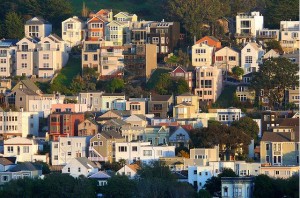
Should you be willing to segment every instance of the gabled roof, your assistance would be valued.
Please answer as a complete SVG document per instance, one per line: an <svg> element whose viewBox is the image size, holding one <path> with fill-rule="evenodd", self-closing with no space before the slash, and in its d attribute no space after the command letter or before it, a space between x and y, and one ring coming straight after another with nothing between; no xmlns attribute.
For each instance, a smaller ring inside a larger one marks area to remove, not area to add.
<svg viewBox="0 0 300 198"><path fill-rule="evenodd" d="M121 22L114 20L110 22L106 25L109 26L113 24L115 24L119 26L123 26L123 24Z"/></svg>
<svg viewBox="0 0 300 198"><path fill-rule="evenodd" d="M85 167L88 168L98 168L95 163L89 160L88 158L84 157L77 157L79 158L74 158Z"/></svg>
<svg viewBox="0 0 300 198"><path fill-rule="evenodd" d="M278 121L279 126L299 126L299 118L277 118L277 123Z"/></svg>
<svg viewBox="0 0 300 198"><path fill-rule="evenodd" d="M33 144L32 139L30 139L23 137L13 137L15 138L11 138L4 141L4 143L5 145L10 144L30 144L31 146L32 142Z"/></svg>
<svg viewBox="0 0 300 198"><path fill-rule="evenodd" d="M109 120L102 125L112 125L117 126L130 125L128 123L120 119L113 119Z"/></svg>
<svg viewBox="0 0 300 198"><path fill-rule="evenodd" d="M51 40L58 41L65 41L63 39L56 34L54 33L51 34L47 37L51 39Z"/></svg>
<svg viewBox="0 0 300 198"><path fill-rule="evenodd" d="M41 17L34 17L26 21L25 25L39 25L46 24L50 24L50 23Z"/></svg>
<svg viewBox="0 0 300 198"><path fill-rule="evenodd" d="M37 165L32 164L34 163L28 162L24 162L22 163L17 165L10 170L11 172L26 171L33 171L42 170L42 167Z"/></svg>
<svg viewBox="0 0 300 198"><path fill-rule="evenodd" d="M252 42L249 42L243 49L247 47L249 45L253 47L254 49L258 51L262 49L260 48L261 46L256 43Z"/></svg>
<svg viewBox="0 0 300 198"><path fill-rule="evenodd" d="M129 164L131 165L126 165L126 166L135 172L139 171L137 170L140 169L140 166L136 164Z"/></svg>
<svg viewBox="0 0 300 198"><path fill-rule="evenodd" d="M40 91L40 89L36 86L34 82L28 79L29 80L22 80L18 82L12 90L13 91L17 89L19 89L19 84L21 84L22 82L23 86L23 89L28 89L34 92Z"/></svg>
<svg viewBox="0 0 300 198"><path fill-rule="evenodd" d="M278 142L299 142L299 131L297 132L298 131L294 132L295 136L294 140L291 140L291 134L293 133L289 132L264 132L261 141L265 141Z"/></svg>
<svg viewBox="0 0 300 198"><path fill-rule="evenodd" d="M123 120L127 122L130 121L140 121L141 120L146 121L146 119L147 121L146 116L139 114L132 114L132 115L125 119Z"/></svg>
<svg viewBox="0 0 300 198"><path fill-rule="evenodd" d="M100 124L94 120L94 119L90 117L88 118L81 122L83 122L88 121L92 123L93 124L98 126Z"/></svg>
<svg viewBox="0 0 300 198"><path fill-rule="evenodd" d="M131 111L129 110L111 110L112 112L120 116L121 117L129 117L131 115Z"/></svg>
<svg viewBox="0 0 300 198"><path fill-rule="evenodd" d="M100 16L93 16L92 18L87 21L87 23L89 23L93 21L95 20L93 19L98 19L98 20L103 22L104 24L106 21L106 20Z"/></svg>
<svg viewBox="0 0 300 198"><path fill-rule="evenodd" d="M103 180L111 178L111 176L107 174L107 173L103 171L100 171L96 173L88 177L88 178L99 179L103 179Z"/></svg>
<svg viewBox="0 0 300 198"><path fill-rule="evenodd" d="M186 73L186 71L183 67L179 66L178 66L172 71L170 72L172 73L178 71L180 71Z"/></svg>
<svg viewBox="0 0 300 198"><path fill-rule="evenodd" d="M73 20L77 22L83 23L83 22L79 17L75 16L71 17L67 19L64 21L62 22L67 22L68 20L72 21Z"/></svg>
<svg viewBox="0 0 300 198"><path fill-rule="evenodd" d="M203 42L204 39L208 39L212 40L216 42L220 42L219 39L218 39L213 36L205 36L203 37L197 41L196 40L196 44L198 44L202 42Z"/></svg>
<svg viewBox="0 0 300 198"><path fill-rule="evenodd" d="M107 139L113 139L111 138L117 139L121 139L123 138L120 133L117 132L113 130L108 130L110 131L102 131L100 134Z"/></svg>
<svg viewBox="0 0 300 198"><path fill-rule="evenodd" d="M11 165L15 164L15 163L5 157L0 157L0 164L4 166Z"/></svg>

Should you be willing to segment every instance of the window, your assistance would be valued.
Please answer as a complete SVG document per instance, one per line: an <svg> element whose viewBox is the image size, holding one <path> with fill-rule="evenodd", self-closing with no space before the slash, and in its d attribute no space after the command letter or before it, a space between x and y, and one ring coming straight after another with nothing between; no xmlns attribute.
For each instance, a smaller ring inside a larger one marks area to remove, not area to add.
<svg viewBox="0 0 300 198"><path fill-rule="evenodd" d="M201 172L198 173L201 177L202 173Z"/></svg>
<svg viewBox="0 0 300 198"><path fill-rule="evenodd" d="M216 61L223 61L223 56L216 56Z"/></svg>
<svg viewBox="0 0 300 198"><path fill-rule="evenodd" d="M119 152L127 152L127 147L125 146L119 146Z"/></svg>
<svg viewBox="0 0 300 198"><path fill-rule="evenodd" d="M94 54L93 56L93 60L96 61L98 60L98 58L97 54Z"/></svg>
<svg viewBox="0 0 300 198"><path fill-rule="evenodd" d="M143 152L143 156L152 156L152 150L144 150Z"/></svg>
<svg viewBox="0 0 300 198"><path fill-rule="evenodd" d="M43 66L45 68L49 68L49 63L44 63Z"/></svg>
<svg viewBox="0 0 300 198"><path fill-rule="evenodd" d="M68 141L67 144L70 145L71 145L71 141Z"/></svg>
<svg viewBox="0 0 300 198"><path fill-rule="evenodd" d="M202 54L206 53L206 49L196 49L196 53L198 54Z"/></svg>
<svg viewBox="0 0 300 198"><path fill-rule="evenodd" d="M269 151L270 149L270 145L268 144L266 144L266 151Z"/></svg>
<svg viewBox="0 0 300 198"><path fill-rule="evenodd" d="M23 146L23 153L29 153L29 146Z"/></svg>
<svg viewBox="0 0 300 198"><path fill-rule="evenodd" d="M93 144L93 146L98 146L98 142L96 141L94 141Z"/></svg>
<svg viewBox="0 0 300 198"><path fill-rule="evenodd" d="M9 178L9 176L5 175L3 175L2 178L2 182L8 182Z"/></svg>
<svg viewBox="0 0 300 198"><path fill-rule="evenodd" d="M228 195L228 188L226 187L224 187L224 197L227 197Z"/></svg>
<svg viewBox="0 0 300 198"><path fill-rule="evenodd" d="M73 24L72 23L68 23L67 25L67 29L73 29Z"/></svg>
<svg viewBox="0 0 300 198"><path fill-rule="evenodd" d="M273 161L276 165L277 162L277 156L274 156Z"/></svg>
<svg viewBox="0 0 300 198"><path fill-rule="evenodd" d="M251 52L251 49L247 49L247 52Z"/></svg>
<svg viewBox="0 0 300 198"><path fill-rule="evenodd" d="M234 196L237 197L241 197L242 195L242 188L235 187L234 190Z"/></svg>
<svg viewBox="0 0 300 198"><path fill-rule="evenodd" d="M275 171L275 174L278 175L280 174L280 171Z"/></svg>
<svg viewBox="0 0 300 198"><path fill-rule="evenodd" d="M69 155L67 156L71 156L71 152L66 153Z"/></svg>
<svg viewBox="0 0 300 198"><path fill-rule="evenodd" d="M81 168L79 166L78 171L79 172L81 172Z"/></svg>
<svg viewBox="0 0 300 198"><path fill-rule="evenodd" d="M27 54L21 54L21 59L27 59Z"/></svg>
<svg viewBox="0 0 300 198"><path fill-rule="evenodd" d="M106 102L106 108L109 108L109 102Z"/></svg>
<svg viewBox="0 0 300 198"><path fill-rule="evenodd" d="M23 68L27 68L27 63L22 63L21 66Z"/></svg>
<svg viewBox="0 0 300 198"><path fill-rule="evenodd" d="M109 66L103 66L103 69L107 70L108 68L109 70Z"/></svg>
<svg viewBox="0 0 300 198"><path fill-rule="evenodd" d="M132 151L137 151L137 146L133 146L132 149Z"/></svg>
<svg viewBox="0 0 300 198"><path fill-rule="evenodd" d="M236 57L234 56L229 56L229 61L235 61L236 59Z"/></svg>
<svg viewBox="0 0 300 198"><path fill-rule="evenodd" d="M197 170L194 170L194 174L197 174Z"/></svg>
<svg viewBox="0 0 300 198"><path fill-rule="evenodd" d="M252 63L252 56L245 56L245 63L250 63L248 64Z"/></svg>
<svg viewBox="0 0 300 198"><path fill-rule="evenodd" d="M101 23L92 23L91 26L93 28L102 28L103 26L103 24Z"/></svg>
<svg viewBox="0 0 300 198"><path fill-rule="evenodd" d="M88 59L88 55L86 54L84 54L84 61L87 61Z"/></svg>
<svg viewBox="0 0 300 198"><path fill-rule="evenodd" d="M43 54L43 59L48 60L49 58L49 54Z"/></svg>
<svg viewBox="0 0 300 198"><path fill-rule="evenodd" d="M152 40L152 44L158 44L159 42L159 37L153 37Z"/></svg>
<svg viewBox="0 0 300 198"><path fill-rule="evenodd" d="M296 162L299 163L299 156L296 157Z"/></svg>
<svg viewBox="0 0 300 198"><path fill-rule="evenodd" d="M54 160L58 160L58 155L54 155Z"/></svg>
<svg viewBox="0 0 300 198"><path fill-rule="evenodd" d="M7 149L8 154L9 153L13 153L13 146L8 146Z"/></svg>
<svg viewBox="0 0 300 198"><path fill-rule="evenodd" d="M54 148L58 148L58 144L54 144Z"/></svg>
<svg viewBox="0 0 300 198"><path fill-rule="evenodd" d="M68 167L68 172L70 172L70 167Z"/></svg>

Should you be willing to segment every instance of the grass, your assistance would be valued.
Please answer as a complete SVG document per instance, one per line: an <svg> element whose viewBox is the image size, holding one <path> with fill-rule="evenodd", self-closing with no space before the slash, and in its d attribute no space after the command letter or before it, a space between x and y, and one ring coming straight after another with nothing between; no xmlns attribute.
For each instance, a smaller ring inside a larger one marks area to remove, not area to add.
<svg viewBox="0 0 300 198"><path fill-rule="evenodd" d="M172 69L161 68L157 68L153 73L147 83L146 87L149 91L150 90L154 89L154 87L156 83L159 78L160 75L165 73L169 73L171 70Z"/></svg>
<svg viewBox="0 0 300 198"><path fill-rule="evenodd" d="M161 0L70 0L71 3L74 9L74 11L77 15L81 15L82 6L84 1L89 10L95 11L99 11L101 9L113 9L113 14L116 14L121 11L137 14L138 18L138 20L142 19L147 20L162 20L164 12L160 11L162 10L162 4L163 4Z"/></svg>
<svg viewBox="0 0 300 198"><path fill-rule="evenodd" d="M235 93L236 89L236 86L232 85L226 85L223 90L221 94L217 100L214 106L223 108L227 108L233 106L234 102Z"/></svg>

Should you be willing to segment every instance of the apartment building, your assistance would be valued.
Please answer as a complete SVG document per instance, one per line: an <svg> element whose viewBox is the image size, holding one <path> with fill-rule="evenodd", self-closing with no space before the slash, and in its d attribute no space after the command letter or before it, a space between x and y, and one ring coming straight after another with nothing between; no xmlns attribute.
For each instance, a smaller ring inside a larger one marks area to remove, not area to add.
<svg viewBox="0 0 300 198"><path fill-rule="evenodd" d="M41 17L34 17L26 21L25 26L25 37L29 37L36 38L34 37L41 39L42 37L46 37L50 35L52 31L52 24L47 21Z"/></svg>
<svg viewBox="0 0 300 198"><path fill-rule="evenodd" d="M105 25L105 40L110 41L112 42L114 46L122 46L124 44L123 35L125 31L126 24L122 23L121 21L113 20Z"/></svg>
<svg viewBox="0 0 300 198"><path fill-rule="evenodd" d="M261 46L256 43L252 42L249 42L241 51L241 67L243 68L244 72L244 74L247 74L253 72L257 72L259 69L259 65L262 64L262 60L265 53Z"/></svg>
<svg viewBox="0 0 300 198"><path fill-rule="evenodd" d="M212 66L213 62L213 56L215 48L215 47L210 46L204 43L201 43L197 44L196 42L196 44L192 46L192 65L196 67L205 66L210 67L208 66Z"/></svg>
<svg viewBox="0 0 300 198"><path fill-rule="evenodd" d="M52 141L51 144L51 164L54 165L65 165L71 161L73 159L79 157L87 157L90 137L58 137L57 141Z"/></svg>
<svg viewBox="0 0 300 198"><path fill-rule="evenodd" d="M68 50L77 45L81 44L82 40L84 40L86 35L85 35L86 33L84 29L85 27L85 23L80 19L76 16L74 16L67 19L62 22L62 38L65 42L67 46Z"/></svg>
<svg viewBox="0 0 300 198"><path fill-rule="evenodd" d="M0 41L0 77L10 77L14 72L15 64L16 66L15 54L17 50L16 44L17 42L17 40L9 39L3 39L1 40Z"/></svg>
<svg viewBox="0 0 300 198"><path fill-rule="evenodd" d="M263 28L265 29L261 29L257 31L257 33L256 37L258 41L262 41L264 44L264 42L274 40L279 41L279 35L280 37L279 29L271 29Z"/></svg>
<svg viewBox="0 0 300 198"><path fill-rule="evenodd" d="M215 66L220 69L222 69L223 73L228 71L231 72L233 67L238 66L240 66L240 53L229 47L225 47L216 51L214 57L214 66Z"/></svg>
<svg viewBox="0 0 300 198"><path fill-rule="evenodd" d="M196 70L196 85L194 90L194 94L197 95L199 100L201 101L208 102L210 103L215 102L222 92L223 86L222 70L214 67L197 67Z"/></svg>
<svg viewBox="0 0 300 198"><path fill-rule="evenodd" d="M69 137L78 136L78 124L84 120L84 113L76 113L64 112L58 113L58 112L49 115L49 133L50 139L56 141L60 137Z"/></svg>
<svg viewBox="0 0 300 198"><path fill-rule="evenodd" d="M284 51L292 51L296 49L299 49L299 37L300 31L299 27L300 23L299 21L281 21L280 24L280 34L281 32L280 39L280 43Z"/></svg>

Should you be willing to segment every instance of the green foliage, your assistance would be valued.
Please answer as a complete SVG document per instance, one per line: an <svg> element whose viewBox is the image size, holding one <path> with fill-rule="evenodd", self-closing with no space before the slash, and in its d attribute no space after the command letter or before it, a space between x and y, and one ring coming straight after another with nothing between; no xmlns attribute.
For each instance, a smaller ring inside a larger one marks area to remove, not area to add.
<svg viewBox="0 0 300 198"><path fill-rule="evenodd" d="M22 19L17 13L13 12L8 12L5 17L5 22L4 24L6 32L5 31L5 36L6 38L15 39L19 39L23 38L24 35L23 28L24 23L23 25Z"/></svg>
<svg viewBox="0 0 300 198"><path fill-rule="evenodd" d="M196 197L197 198L211 198L212 197L208 191L204 189L201 189L198 193Z"/></svg>
<svg viewBox="0 0 300 198"><path fill-rule="evenodd" d="M158 78L163 74L169 73L170 71L170 69L157 68L152 74L150 78L147 82L146 87L147 90L153 90L155 87L157 83Z"/></svg>
<svg viewBox="0 0 300 198"><path fill-rule="evenodd" d="M242 130L242 131L248 135L256 141L258 137L259 128L256 122L252 119L249 117L243 117L238 120L233 122L231 125L237 128Z"/></svg>
<svg viewBox="0 0 300 198"><path fill-rule="evenodd" d="M107 84L105 88L106 92L110 93L114 93L116 92L118 93L123 92L124 87L125 85L124 86L124 81L121 79L115 78L111 80L107 83Z"/></svg>
<svg viewBox="0 0 300 198"><path fill-rule="evenodd" d="M182 78L172 78L170 75L170 74L165 73L160 75L155 85L155 86L154 90L158 93L162 95L167 95L167 94L171 95L172 94L179 95L184 93L189 92L189 88L187 82Z"/></svg>
<svg viewBox="0 0 300 198"><path fill-rule="evenodd" d="M269 41L268 41L265 43L267 47L267 51L268 51L272 49L276 49L280 52L284 52L283 51L279 41L275 40L271 40Z"/></svg>
<svg viewBox="0 0 300 198"><path fill-rule="evenodd" d="M161 178L165 179L169 181L175 180L175 179L170 170L163 162L159 161L152 161L152 162L148 164L144 164L138 171L138 176L139 174L140 178Z"/></svg>
<svg viewBox="0 0 300 198"><path fill-rule="evenodd" d="M233 75L239 78L244 74L244 70L240 67L236 66L232 68L232 71Z"/></svg>
<svg viewBox="0 0 300 198"><path fill-rule="evenodd" d="M221 94L218 98L216 102L213 104L213 108L228 108L234 106L234 101L233 99L235 94L236 88L236 86L232 85L225 85L223 90Z"/></svg>
<svg viewBox="0 0 300 198"><path fill-rule="evenodd" d="M299 77L297 74L299 70L299 66L297 64L291 63L288 59L284 58L271 58L273 59L267 60L260 67L259 72L254 73L251 83L252 88L256 90L256 93L260 93L261 90L264 90L264 97L267 97L269 100L269 107L273 108L277 106L280 110L282 108L283 98L284 98L285 90L290 89L294 87L299 85Z"/></svg>
<svg viewBox="0 0 300 198"><path fill-rule="evenodd" d="M116 175L107 180L107 184L103 190L103 194L107 197L115 198L120 197L129 197L127 198L133 197L136 184L133 180L130 180L127 176L123 175Z"/></svg>

